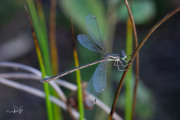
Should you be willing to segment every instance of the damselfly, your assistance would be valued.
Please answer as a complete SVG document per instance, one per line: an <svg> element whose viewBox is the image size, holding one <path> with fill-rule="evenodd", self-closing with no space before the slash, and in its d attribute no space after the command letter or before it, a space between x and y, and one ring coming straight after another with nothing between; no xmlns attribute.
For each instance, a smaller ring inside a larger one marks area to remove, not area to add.
<svg viewBox="0 0 180 120"><path fill-rule="evenodd" d="M90 39L87 35L83 34L79 34L77 37L78 40L81 45L90 50L97 53L101 54L103 57L103 58L97 61L78 67L71 69L56 75L52 77L47 78L40 80L43 82L48 82L73 72L80 69L90 66L95 64L100 63L97 67L89 82L87 86L87 92L86 103L88 106L92 106L95 103L96 99L96 98L100 92L103 92L106 86L106 70L108 62L109 61L114 61L114 65L118 67L118 70L123 71L125 70L121 70L120 67L126 67L122 61L123 61L126 63L128 62L125 60L127 57L126 53L122 50L120 54L108 53L107 52L104 46L98 24L97 25L96 17L92 15L88 15L86 18L86 24L88 32L90 35L92 39Z"/></svg>

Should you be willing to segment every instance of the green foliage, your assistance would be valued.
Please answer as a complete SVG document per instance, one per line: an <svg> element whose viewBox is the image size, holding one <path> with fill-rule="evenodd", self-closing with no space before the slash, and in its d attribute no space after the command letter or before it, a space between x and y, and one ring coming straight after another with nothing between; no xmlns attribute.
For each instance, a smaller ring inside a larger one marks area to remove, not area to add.
<svg viewBox="0 0 180 120"><path fill-rule="evenodd" d="M146 23L155 16L156 11L155 7L155 3L151 0L137 0L133 1L133 3L132 8L131 8L135 23L138 24L144 24ZM120 21L126 22L128 16L128 12L126 6L123 4L119 6L118 15L118 19L119 17Z"/></svg>
<svg viewBox="0 0 180 120"><path fill-rule="evenodd" d="M33 2L33 0L27 0L27 5L30 12L30 16L31 16L34 27L37 37L42 53L43 58L47 75L52 75L51 65L50 62L51 64L50 60L50 56L48 43L48 39L46 30L44 26L46 26L44 21L45 19L42 14L43 14L42 12L39 14L38 14L35 6Z"/></svg>
<svg viewBox="0 0 180 120"><path fill-rule="evenodd" d="M90 14L95 15L96 17L101 30L103 36L104 38L107 32L108 32L107 29L105 13L105 10L103 4L102 5L101 1L93 0L64 0L60 3L62 10L63 8L64 13L66 16L66 17L70 18L70 16L72 16L74 24L78 26L78 28L82 30L82 31L86 31L86 16Z"/></svg>
<svg viewBox="0 0 180 120"><path fill-rule="evenodd" d="M81 83L82 83L81 79L80 70L77 70L76 73L76 78L78 90L77 89L78 95L78 108L80 115L80 120L83 120L84 118L84 112L83 97L82 87ZM73 50L74 57L75 67L78 67L79 65L78 55L75 46Z"/></svg>
<svg viewBox="0 0 180 120"><path fill-rule="evenodd" d="M150 119L149 120L154 116L152 116L154 113L154 109L155 105L154 107L155 102L154 104L155 100L154 101L155 97L152 91L141 82L140 81L138 85L137 98L137 103L136 112L138 116L140 116L141 119L148 119L146 120Z"/></svg>
<svg viewBox="0 0 180 120"><path fill-rule="evenodd" d="M137 92L137 96L136 111L137 116L142 119L150 120L153 116L154 112L155 96L154 97L153 91L152 91L145 85L140 81L142 80L139 80L138 88ZM121 93L117 103L117 106L123 109L124 109L126 102L125 93ZM121 77L123 73L119 74L118 71L114 71L113 74L115 80L115 77ZM135 81L134 74L133 77L131 81ZM131 86L131 89L133 89L133 86ZM118 80L117 82L119 82Z"/></svg>
<svg viewBox="0 0 180 120"><path fill-rule="evenodd" d="M15 14L22 9L24 8L22 7L24 3L20 0L13 1L15 0L9 0L7 3L7 0L0 0L0 14L1 18L0 22L0 26L7 22L8 21L13 17L14 17ZM4 16L6 17L1 17Z"/></svg>
<svg viewBox="0 0 180 120"><path fill-rule="evenodd" d="M132 116L132 98L133 94L132 85L133 72L132 67L130 67L126 77L125 86L125 100L126 98L125 107L125 119L127 120L131 120ZM127 55L131 55L133 52L133 34L132 25L129 17L127 20L127 27L125 28L127 28L126 32L127 30L126 35L126 51Z"/></svg>
<svg viewBox="0 0 180 120"><path fill-rule="evenodd" d="M46 20L42 17L43 15L43 13L40 14L41 18L39 18L34 2L31 0L27 0L27 4L32 21L35 31L32 32L36 32L37 39L42 51L42 56L40 50L37 53L40 66L41 70L43 74L43 78L47 77L46 76L46 74L51 75L52 71L51 70L50 58L48 46L48 40L46 30L44 26L45 26L45 22L44 21L44 25L42 21ZM48 83L45 83L44 86L44 88L46 96L46 103L48 118L49 120L53 120L53 115L51 103L49 97L50 94L49 87ZM36 47L36 49L39 49L37 46Z"/></svg>

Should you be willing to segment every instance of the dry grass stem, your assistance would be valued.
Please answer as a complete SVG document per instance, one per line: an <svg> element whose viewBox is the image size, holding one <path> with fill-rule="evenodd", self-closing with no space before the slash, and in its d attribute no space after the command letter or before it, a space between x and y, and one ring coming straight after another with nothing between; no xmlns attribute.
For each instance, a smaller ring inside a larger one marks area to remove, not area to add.
<svg viewBox="0 0 180 120"><path fill-rule="evenodd" d="M0 68L16 68L17 70L20 69L31 73L1 73L0 76L0 83L17 89L21 89L22 87L22 91L26 91L34 95L38 96L42 98L46 97L45 96L44 92L41 91L31 87L9 80L7 79L20 79L35 80L40 81L41 79L41 72L38 70L34 68L21 64L9 62L0 62ZM64 80L58 79L49 83L56 91L61 99L63 99L62 101L52 96L50 96L50 98L52 101L53 102L61 107L65 110L69 109L66 105L66 97L63 92L59 87L58 85L61 85L59 86L64 87L73 91L75 91L77 90L77 86ZM109 114L110 110L110 109L108 106L98 99L97 98L96 105L108 114ZM113 118L118 120L122 120L122 118L116 113L114 113ZM74 109L69 110L72 112L72 113L69 114L73 114L75 118L79 118L76 116L79 116L79 112L78 115L74 115L76 113L73 113L74 112L78 112Z"/></svg>

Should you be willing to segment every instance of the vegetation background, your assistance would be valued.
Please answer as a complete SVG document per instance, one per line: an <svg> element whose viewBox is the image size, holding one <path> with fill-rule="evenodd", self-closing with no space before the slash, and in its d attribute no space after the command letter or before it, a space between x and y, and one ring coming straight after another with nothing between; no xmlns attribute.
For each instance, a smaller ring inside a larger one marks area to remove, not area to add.
<svg viewBox="0 0 180 120"><path fill-rule="evenodd" d="M151 120L179 120L180 97L179 92L180 94L180 55L179 57L180 49L180 14L178 13L159 28L155 32L149 39L140 52L140 77L141 81L139 87L136 114L136 119ZM31 31L27 16L24 7L25 1L17 0L0 0L0 61L8 61L25 64L33 67L39 69L38 61ZM43 120L47 119L45 103L44 99L38 98L25 92L19 91L9 87L0 84L0 119L9 120L13 119L22 120L26 119ZM75 24L75 35L81 33L85 33L85 28L79 24L82 22L85 23L85 17L83 16L77 18L76 14L69 14L72 12L68 12L68 6L69 5L75 6L71 9L75 9L80 3L76 7L76 4L67 3L67 5L60 0L58 0L56 16L56 36L58 51L59 65L59 69L61 72L74 66L71 30L70 17L74 18ZM135 6L133 15L137 26L138 38L139 36L139 43L153 25L169 12L180 5L180 0L133 0ZM112 31L107 28L102 30L104 34L111 31L113 33L108 33L110 40L104 40L106 44L112 44L112 46L107 46L108 49L112 49L113 53L119 53L121 49L126 49L125 45L126 35L126 22L127 14L123 1L118 3L118 0L106 1L101 0L97 2L106 8L112 4L120 3L119 7L116 9L117 19L116 17L117 22ZM108 77L108 84L105 92L100 95L100 97L107 105L111 106L113 101L114 96L120 77L121 77L115 67L112 67L112 72L109 72ZM99 56L81 47L77 41L78 56L80 60L80 65L99 59ZM95 70L96 66L93 66L80 71L84 81L88 81ZM99 117L104 115L96 106L94 111L85 110L85 115L88 119L93 119L92 116L99 116L94 118L94 119ZM125 101L124 96L124 91L121 95L116 110L124 118L124 105ZM12 108L13 105L24 106L23 114L10 114L4 111ZM42 0L48 30L50 3L49 0ZM42 83L31 81L22 80L21 83L27 84L35 87L39 89L43 89ZM101 28L107 24L102 20L111 15L105 14L99 17L98 16ZM75 74L72 74L62 77L72 83L76 83L74 78ZM64 119L71 119L66 111L62 111ZM5 71L12 72L8 70L0 69L0 73ZM104 9L103 13L108 12L108 9ZM67 94L71 94L70 92L65 90Z"/></svg>

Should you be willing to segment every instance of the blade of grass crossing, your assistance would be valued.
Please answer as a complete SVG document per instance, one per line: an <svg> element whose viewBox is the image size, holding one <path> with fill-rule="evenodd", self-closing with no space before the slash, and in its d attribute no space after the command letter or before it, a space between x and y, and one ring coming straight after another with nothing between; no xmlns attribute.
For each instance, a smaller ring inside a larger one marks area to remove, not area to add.
<svg viewBox="0 0 180 120"><path fill-rule="evenodd" d="M46 64L47 62L46 67L49 74L48 75L52 76L53 74L51 73L57 74L58 72L58 68L57 51L56 46L55 39L50 39L50 46L52 47L50 47L52 55L51 53L51 59L50 61L49 57L50 59L49 50L47 52L46 50L47 47L44 47L45 46L49 46L47 45L48 43L48 38L47 34L45 18L43 10L42 4L40 0L35 1L37 2L37 6L39 17L40 23L42 27L42 33L44 34L43 38L45 42L42 42L43 46L43 47L43 51L46 51L45 53L46 53L48 52L49 53L44 56L48 58L46 58L45 59ZM53 116L55 120L62 120L62 115L61 110L57 105L52 103L52 107L54 116ZM57 92L56 94L56 90L55 92L54 89L50 87L50 91L54 96L58 97ZM53 0L50 2L54 1L56 0ZM54 33L55 35L55 31L54 29ZM56 67L56 68L54 67L55 65ZM51 66L52 65L54 66Z"/></svg>
<svg viewBox="0 0 180 120"><path fill-rule="evenodd" d="M42 33L40 27L38 23L39 23L39 21L37 15L36 9L34 4L32 0L27 0L27 5L29 9L30 13L29 15L29 13L27 9L26 9L29 19L29 20L31 27L33 35L36 48L38 58L40 66L40 68L42 72L42 77L45 78L46 76L46 72L45 72L46 70L44 66L42 55L40 51L40 50L37 39L38 37L39 41L42 41L41 37L42 38L39 34L41 34ZM44 88L46 97L46 104L48 116L48 120L53 120L53 116L52 112L51 103L49 99L49 94L50 96L48 83L46 84L44 84ZM35 34L35 31L36 31L37 34ZM32 23L31 21L32 18ZM31 19L30 17L31 15ZM33 26L32 24L33 22ZM33 27L34 24L34 28ZM35 30L33 29L35 28ZM35 36L37 35L37 37Z"/></svg>
<svg viewBox="0 0 180 120"><path fill-rule="evenodd" d="M45 64L45 68L47 73L47 75L52 76L52 71L51 66L50 62L51 64L49 48L48 43L49 45L48 41L48 37L47 35L46 24L44 14L41 1L39 0L36 1L37 5L37 10L39 18L39 23L41 30L41 39L39 41L42 51Z"/></svg>
<svg viewBox="0 0 180 120"><path fill-rule="evenodd" d="M138 46L133 53L133 54L130 61L127 63L129 63L126 67L127 70L125 71L124 71L119 84L117 89L115 97L113 103L110 114L109 115L109 120L112 120L112 116L115 110L116 105L117 101L118 98L122 88L124 80L127 74L128 70L129 69L132 63L140 50L144 44L152 34L158 27L170 18L177 13L180 12L180 7L177 7L176 9L172 11L163 18L157 23L154 25L143 39L142 41Z"/></svg>
<svg viewBox="0 0 180 120"><path fill-rule="evenodd" d="M51 107L52 108L51 106L51 102L49 98L50 92L49 91L49 87L48 83L44 83L44 88L46 96L45 99L46 97L46 103L48 114L48 120L53 120L53 115ZM42 73L42 78L45 78L46 76L45 68L43 62L41 53L39 47L37 40L33 40L35 41L36 50L38 58L39 64L40 64L40 68Z"/></svg>
<svg viewBox="0 0 180 120"><path fill-rule="evenodd" d="M57 74L59 73L58 66L59 66L58 63L58 56L56 40L56 0L51 0L50 14L49 29L50 27L49 35L50 45L51 53L52 69L53 75Z"/></svg>
<svg viewBox="0 0 180 120"><path fill-rule="evenodd" d="M50 46L51 56L52 74L55 75L59 73L58 66L59 68L58 61L58 55L56 41L56 2L58 1L54 0L51 0L50 11L49 26L49 38ZM63 117L62 115L61 108L55 104L53 103L52 102L54 117L55 120L60 120L64 119L61 117ZM57 97L58 99L58 95L54 90L54 92L52 91L53 96Z"/></svg>
<svg viewBox="0 0 180 120"><path fill-rule="evenodd" d="M82 90L81 79L80 70L77 70L76 73L76 77L78 89L78 107L80 115L80 120L83 120L84 118L84 112L83 101ZM79 66L79 62L76 48L75 47L75 39L74 35L73 22L71 17L71 26L72 32L73 46L73 53L74 57L75 67L78 67Z"/></svg>
<svg viewBox="0 0 180 120"><path fill-rule="evenodd" d="M132 68L133 67L130 67L126 77L125 86L125 97L126 101L125 106L125 120L131 120L131 117L132 113L131 115L132 109L131 111L132 107L132 94L133 96L132 87L133 80L132 73L133 75ZM129 55L131 55L133 52L133 37L132 24L130 19L128 18L127 22L127 26L126 41L126 45L127 51L125 52Z"/></svg>
<svg viewBox="0 0 180 120"><path fill-rule="evenodd" d="M44 32L42 31L44 31L42 26L43 25L39 23L42 21L40 21L38 16L39 16L35 7L35 5L33 1L34 0L27 0L27 5L29 10L33 25L36 34L39 45L41 49L44 62L46 71L49 76L51 74L51 70L50 57L48 43L48 39L46 35L48 35Z"/></svg>

